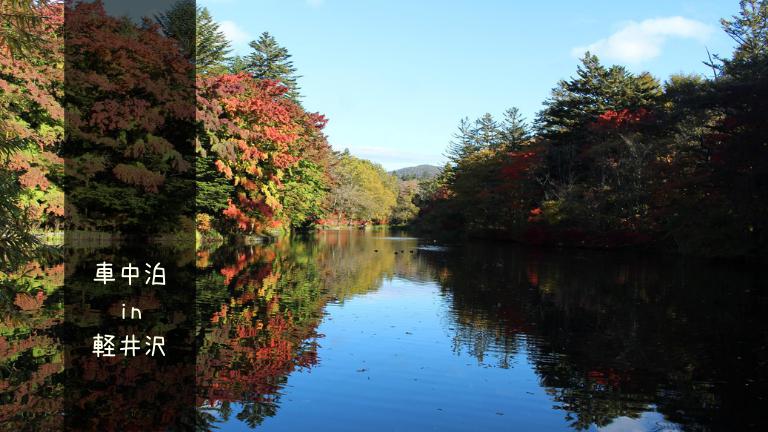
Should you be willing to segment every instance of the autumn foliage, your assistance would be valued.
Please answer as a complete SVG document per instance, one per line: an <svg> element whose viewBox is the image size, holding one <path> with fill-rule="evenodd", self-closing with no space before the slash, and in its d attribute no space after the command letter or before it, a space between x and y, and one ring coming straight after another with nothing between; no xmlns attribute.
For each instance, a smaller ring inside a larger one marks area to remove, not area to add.
<svg viewBox="0 0 768 432"><path fill-rule="evenodd" d="M65 5L57 3L33 10L45 18L39 30L47 45L33 56L13 57L8 49L0 51L0 119L4 133L24 144L9 157L8 168L17 174L18 184L27 191L24 202L33 218L51 226L65 223L69 228L117 231L144 230L146 219L155 218L154 229L175 229L182 218L192 219L194 210L167 197L193 195L194 181L203 189L210 182L215 193L201 196L201 207L213 217L211 229L252 233L299 225L320 217L327 187L330 148L322 132L327 120L320 114L307 112L288 94L288 88L278 80L258 79L246 72L230 73L223 68L198 76L195 83L194 67L175 39L164 34L154 22L140 24L108 15L100 2L67 4L67 21L63 19ZM217 174L216 180L195 175L195 157L201 160L196 169ZM65 220L64 189L69 197Z"/></svg>
<svg viewBox="0 0 768 432"><path fill-rule="evenodd" d="M559 81L536 118L534 128L528 129L522 120L510 115L500 124L489 113L474 122L463 120L448 152L451 161L423 201L418 226L425 231L453 233L462 236L501 237L527 243L600 248L635 246L659 248L689 254L724 257L767 256L765 188L768 180L768 158L765 149L765 50L765 4L758 8L742 1L740 16L722 22L727 33L738 43L732 58L720 58L712 66L718 75L711 80L695 75L672 75L664 84L648 73L634 74L621 65L606 66L587 51L572 78Z"/></svg>
<svg viewBox="0 0 768 432"><path fill-rule="evenodd" d="M222 214L239 230L249 233L258 232L266 228L279 226L286 218L285 210L281 201L281 192L286 176L308 155L315 155L322 158L329 149L320 132L326 121L321 115L305 112L297 103L286 97L287 88L276 81L264 80L255 80L246 73L208 77L200 80L198 96L198 118L205 133L201 139L200 151L205 155L215 156L215 169L232 184L232 191Z"/></svg>
<svg viewBox="0 0 768 432"><path fill-rule="evenodd" d="M60 186L51 181L50 177L55 177L60 170L63 162L58 153L63 134L64 112L60 103L64 73L61 61L63 46L60 29L63 23L63 7L59 2L41 6L36 10L41 20L40 25L35 27L41 46L25 56L16 55L6 47L0 47L0 129L3 142L2 151L7 144L12 154L0 154L6 160L3 167L15 174L23 191L21 204L40 225L55 226L64 214L64 197Z"/></svg>
<svg viewBox="0 0 768 432"><path fill-rule="evenodd" d="M612 110L608 110L599 115L594 125L595 129L599 130L604 129L612 129L616 130L630 128L650 119L651 118L651 114L649 110L645 108L640 108L633 111L625 108L617 111Z"/></svg>

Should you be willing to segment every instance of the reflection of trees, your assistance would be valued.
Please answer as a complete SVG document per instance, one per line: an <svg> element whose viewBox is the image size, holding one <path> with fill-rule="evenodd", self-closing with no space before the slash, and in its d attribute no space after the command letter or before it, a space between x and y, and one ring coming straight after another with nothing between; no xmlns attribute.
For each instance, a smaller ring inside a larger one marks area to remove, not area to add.
<svg viewBox="0 0 768 432"><path fill-rule="evenodd" d="M319 272L313 255L314 250L301 243L282 242L262 247L255 247L229 254L224 251L214 254L213 261L228 263L199 269L198 283L201 337L198 347L198 406L203 407L202 411L214 412L223 420L229 419L232 401L242 403L242 410L235 416L253 428L276 412L281 390L289 374L297 368L309 367L316 363L315 329L319 323L325 298L320 289ZM198 265L206 264L199 259Z"/></svg>
<svg viewBox="0 0 768 432"><path fill-rule="evenodd" d="M102 259L110 260L119 253L129 256L129 251L66 249L63 256L28 263L18 274L0 280L0 422L3 430L58 430L64 428L80 430L146 430L147 426L161 427L186 421L178 416L192 405L191 397L187 399L184 390L194 369L177 350L166 362L139 355L124 363L119 356L113 359L97 358L91 353L93 336L98 332L150 334L165 335L169 344L185 345L177 330L183 330L183 317L178 306L185 304L171 291L122 290L118 285L99 286L93 283L93 263ZM118 316L121 301L137 305L145 312L141 324L117 325L114 317ZM166 251L149 253L141 249L142 257L164 263L173 260L183 267L183 257ZM183 285L186 276L169 272L169 278ZM67 293L63 292L65 274L62 262L66 262ZM78 423L84 414L88 413L89 423ZM170 324L165 318L176 320Z"/></svg>
<svg viewBox="0 0 768 432"><path fill-rule="evenodd" d="M366 293L377 288L383 279L393 277L393 268L395 260L394 249L390 242L373 240L368 236L361 236L358 232L350 230L320 232L318 242L322 252L319 256L320 264L324 271L323 284L332 295L341 300L353 295Z"/></svg>
<svg viewBox="0 0 768 432"><path fill-rule="evenodd" d="M456 328L456 349L467 350L482 362L507 367L511 356L525 348L546 389L576 428L608 424L618 416L635 417L653 405L669 419L693 430L712 430L758 424L759 403L765 392L765 374L759 366L765 361L765 332L760 320L766 304L763 294L742 293L762 283L753 273L599 255L560 256L466 246L452 253L411 253L398 242L361 238L353 233L336 238L278 243L232 253L200 254L198 279L202 338L198 354L199 369L198 406L212 406L198 414L207 422L234 417L253 426L277 411L281 391L291 371L316 364L315 333L325 302L374 289L384 277L422 278L435 273L452 305L451 327ZM4 426L25 425L50 429L59 420L50 413L61 411L61 349L54 329L62 317L57 295L62 268L54 263L29 264L24 290L3 285L0 336L0 392L4 396L0 408ZM83 366L94 375L125 376L100 363ZM94 262L89 251L86 257L70 256L68 270L77 272L78 262ZM159 392L147 391L130 396L151 401ZM167 301L147 295L136 299L158 305ZM124 408L133 402L115 399L114 403ZM95 318L83 311L83 325ZM236 414L231 412L234 401L243 406ZM394 256L394 249L406 250L406 256ZM109 388L93 395L117 393ZM115 296L106 290L98 296Z"/></svg>
<svg viewBox="0 0 768 432"><path fill-rule="evenodd" d="M198 346L198 401L200 421L208 425L231 418L232 402L243 406L235 417L253 428L276 413L288 375L295 370L312 366L317 363L316 329L320 322L323 308L328 301L342 301L350 296L367 292L379 287L383 279L396 276L425 278L426 263L411 252L416 246L416 240L395 242L352 231L325 232L317 236L236 250L200 251L198 255L198 304L200 335Z"/></svg>
<svg viewBox="0 0 768 432"><path fill-rule="evenodd" d="M759 402L766 392L766 375L760 365L765 363L767 333L760 320L766 311L766 298L743 292L765 284L754 272L682 262L581 252L568 254L527 252L484 246L466 246L451 253L428 255L451 302L456 329L457 349L466 349L483 362L484 356L497 355L501 367L507 357L524 345L544 386L574 427L582 430L592 425L606 425L619 416L635 417L654 406L669 419L691 430L717 430L758 425Z"/></svg>
<svg viewBox="0 0 768 432"><path fill-rule="evenodd" d="M488 361L487 356L492 356L500 367L509 367L510 360L518 351L523 341L522 335L529 331L527 317L529 312L526 308L530 304L526 301L527 291L510 289L519 282L519 274L508 274L499 257L486 254L483 248L475 248L468 246L457 253L427 252L424 257L436 267L435 272L444 294L450 298L452 306L452 324L448 326L454 330L454 351L465 350L482 363Z"/></svg>
<svg viewBox="0 0 768 432"><path fill-rule="evenodd" d="M0 424L4 430L55 430L61 427L61 418L57 415L62 409L62 387L59 374L63 367L63 349L54 331L63 318L63 310L58 301L64 270L60 260L51 259L30 262L17 273L0 275Z"/></svg>
<svg viewBox="0 0 768 432"><path fill-rule="evenodd" d="M323 231L318 237L318 252L319 263L323 270L322 282L329 293L341 300L353 295L365 293L378 288L383 280L398 277L424 281L428 280L428 267L418 255L413 253L418 244L416 239L393 240L385 237L366 235L361 235L355 230Z"/></svg>
<svg viewBox="0 0 768 432"><path fill-rule="evenodd" d="M579 252L567 255L467 245L447 252L414 251L416 240L390 240L344 231L238 250L200 251L197 262L197 422L202 429L232 417L254 427L276 412L290 372L317 364L316 331L326 302L375 290L385 278L401 277L416 281L437 280L452 309L447 326L455 331L455 350L467 351L483 363L507 368L518 351L525 351L548 392L575 429L608 424L619 416L635 417L654 407L671 421L691 430L745 430L758 424L766 387L767 332L762 321L768 304L764 293L754 291L766 281L752 271L691 263ZM69 369L88 374L82 378L99 384L88 391L60 373L63 361L60 324L63 312L59 289L64 272L58 259L29 264L23 285L0 282L0 420L9 428L57 429L64 391L87 405L107 400L110 408L134 413L184 387L184 368L156 371L153 364L132 362L130 370L86 356L70 356ZM171 292L124 292L91 284L93 264L106 254L128 257L128 251L76 251L66 257L70 293L79 298L78 286L88 286L89 308L77 309L77 303L67 303L68 323L82 327L76 333L88 338L118 299L129 298L150 311L175 303ZM184 264L189 258L174 252L141 252L144 259L177 263L186 273L172 277L184 281L192 275ZM159 409L155 418L138 418L135 424L161 424L163 412L172 413L174 409ZM147 313L147 327L167 325L152 319L171 315ZM144 374L121 382L108 381L107 377L126 377L138 371Z"/></svg>
<svg viewBox="0 0 768 432"><path fill-rule="evenodd" d="M66 349L64 387L65 428L75 430L110 430L184 429L190 426L194 412L193 380L195 371L191 334L194 322L192 296L186 287L192 286L195 274L192 262L183 250L140 244L95 250L67 250L66 264L65 320L58 332ZM96 357L93 353L93 337L98 333L116 335L116 339L133 334L143 341L145 336L164 336L166 356L146 357L144 342L134 357L125 357L117 350L114 357ZM120 268L130 262L139 265L146 262L161 263L166 271L167 285L158 287L134 281L133 287L119 280ZM102 284L93 283L95 263L104 261L114 264L117 282ZM141 320L121 319L121 304L139 307L143 311Z"/></svg>

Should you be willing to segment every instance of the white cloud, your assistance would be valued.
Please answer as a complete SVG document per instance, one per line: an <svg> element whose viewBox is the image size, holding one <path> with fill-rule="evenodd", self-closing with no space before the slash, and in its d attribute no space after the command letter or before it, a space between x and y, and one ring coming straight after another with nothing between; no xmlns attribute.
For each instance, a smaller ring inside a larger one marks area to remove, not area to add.
<svg viewBox="0 0 768 432"><path fill-rule="evenodd" d="M241 44L247 43L252 39L249 33L248 33L237 25L234 21L222 21L218 23L221 31L222 31L229 41L236 45Z"/></svg>
<svg viewBox="0 0 768 432"><path fill-rule="evenodd" d="M631 63L639 63L659 56L666 41L671 38L694 39L702 42L706 40L713 31L711 27L701 22L677 16L649 19L639 22L631 21L607 38L599 40L589 45L576 47L571 50L572 55L581 56L586 51L608 59Z"/></svg>
<svg viewBox="0 0 768 432"><path fill-rule="evenodd" d="M306 0L306 4L313 8L317 8L323 5L324 1L325 0Z"/></svg>

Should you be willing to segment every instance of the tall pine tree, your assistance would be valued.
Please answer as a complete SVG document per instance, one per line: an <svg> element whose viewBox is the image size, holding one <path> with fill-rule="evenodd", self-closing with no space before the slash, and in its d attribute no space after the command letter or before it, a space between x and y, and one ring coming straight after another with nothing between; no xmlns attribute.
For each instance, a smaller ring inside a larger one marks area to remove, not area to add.
<svg viewBox="0 0 768 432"><path fill-rule="evenodd" d="M475 121L475 127L477 139L479 148L491 149L498 150L501 144L501 137L498 123L496 121L490 113L487 113Z"/></svg>
<svg viewBox="0 0 768 432"><path fill-rule="evenodd" d="M202 75L223 72L231 50L230 44L225 35L206 8L197 7L194 0L180 0L167 11L156 16L156 20L166 35L177 40L185 54L191 58L194 49L194 60L197 73Z"/></svg>
<svg viewBox="0 0 768 432"><path fill-rule="evenodd" d="M660 102L662 91L659 82L649 74L634 75L621 66L615 65L607 68L601 64L596 56L586 52L578 67L576 76L568 80L561 80L544 103L545 108L538 115L536 122L537 130L542 137L548 140L552 147L548 154L553 174L556 178L573 180L578 156L586 145L591 143L594 135L591 128L600 116L610 111L617 112L624 110L635 111L641 108L653 112Z"/></svg>
<svg viewBox="0 0 768 432"><path fill-rule="evenodd" d="M458 130L454 135L454 139L449 145L446 156L455 165L460 161L478 150L477 137L475 129L467 117L461 119L458 126Z"/></svg>
<svg viewBox="0 0 768 432"><path fill-rule="evenodd" d="M516 151L521 149L521 148L529 138L529 134L528 127L518 108L513 107L506 110L500 132L503 150L508 151Z"/></svg>
<svg viewBox="0 0 768 432"><path fill-rule="evenodd" d="M296 75L296 70L287 49L279 45L273 36L267 32L263 32L260 36L258 40L252 41L249 45L253 50L245 59L245 68L255 79L268 79L278 81L289 88L288 95L292 100L298 100L299 96L297 80L300 76Z"/></svg>

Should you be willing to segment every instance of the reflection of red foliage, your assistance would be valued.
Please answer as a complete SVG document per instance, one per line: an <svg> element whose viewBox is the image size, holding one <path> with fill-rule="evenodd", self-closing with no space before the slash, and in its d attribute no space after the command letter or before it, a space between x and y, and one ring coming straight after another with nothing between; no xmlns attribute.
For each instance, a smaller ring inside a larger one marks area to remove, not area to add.
<svg viewBox="0 0 768 432"><path fill-rule="evenodd" d="M281 379L297 368L313 366L317 361L316 353L310 340L316 336L315 329L320 320L313 320L299 327L290 308L282 303L280 293L266 290L266 286L273 287L281 275L276 269L276 254L266 247L236 255L234 263L219 270L225 277L225 284L241 293L225 303L210 318L211 327L204 346L198 352L198 404L222 401L254 400L263 402L272 400L280 388Z"/></svg>
<svg viewBox="0 0 768 432"><path fill-rule="evenodd" d="M590 370L587 374L588 378L593 381L600 385L616 388L620 385L623 380L621 376L615 371L611 369L605 370Z"/></svg>
<svg viewBox="0 0 768 432"><path fill-rule="evenodd" d="M529 262L526 266L526 274L528 282L534 287L539 287L539 281L538 266L533 262Z"/></svg>
<svg viewBox="0 0 768 432"><path fill-rule="evenodd" d="M178 389L188 388L194 369L187 364L162 366L155 363L155 359L142 355L131 358L129 362L123 361L121 357L98 358L88 353L72 359L72 363L67 367L80 371L84 386L88 384L89 388L79 387L84 392L73 400L72 408L86 410L98 408L98 424L89 424L79 425L85 430L124 431L143 430L150 428L164 429L178 421L178 415L189 409L193 399L185 394L173 394ZM160 406L156 405L157 400L168 401ZM150 404L155 408L147 409Z"/></svg>
<svg viewBox="0 0 768 432"><path fill-rule="evenodd" d="M233 401L242 399L243 394L271 395L279 389L279 378L288 374L298 367L307 367L316 363L316 353L308 352L301 348L302 341L314 335L313 329L297 329L290 315L277 314L269 317L263 325L259 318L250 316L248 321L243 320L236 325L228 324L220 326L217 331L215 357L210 357L205 350L201 351L198 361L199 377L198 385L201 390L199 404L204 400L213 401L228 400ZM244 313L237 317L231 317L232 322L245 317ZM280 302L275 296L272 301Z"/></svg>
<svg viewBox="0 0 768 432"><path fill-rule="evenodd" d="M537 207L536 207L529 212L528 222L537 222L541 220L542 212L541 208Z"/></svg>

